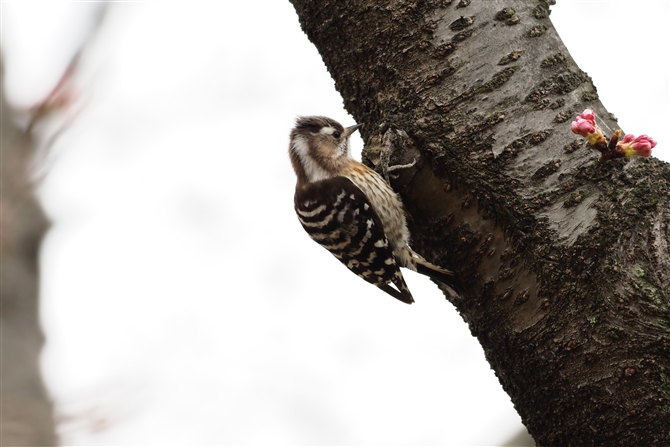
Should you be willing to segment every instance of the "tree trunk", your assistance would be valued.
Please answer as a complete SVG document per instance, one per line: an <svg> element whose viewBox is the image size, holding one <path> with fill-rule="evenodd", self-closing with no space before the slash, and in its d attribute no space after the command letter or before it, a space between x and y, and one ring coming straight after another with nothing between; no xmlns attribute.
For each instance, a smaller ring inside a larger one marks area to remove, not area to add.
<svg viewBox="0 0 670 447"><path fill-rule="evenodd" d="M670 446L670 167L655 158L618 159L599 164L599 153L570 131L570 121L588 107L595 111L603 129L617 129L616 119L604 109L589 76L577 67L550 22L547 2L534 0L510 2L457 0L402 1L398 0L292 0L305 33L317 47L349 111L361 124L366 147L364 159L386 175L407 206L414 248L433 262L456 271L464 285L460 296L443 289L481 343L488 360L538 446ZM416 166L388 173L388 166L410 163L415 158Z"/></svg>

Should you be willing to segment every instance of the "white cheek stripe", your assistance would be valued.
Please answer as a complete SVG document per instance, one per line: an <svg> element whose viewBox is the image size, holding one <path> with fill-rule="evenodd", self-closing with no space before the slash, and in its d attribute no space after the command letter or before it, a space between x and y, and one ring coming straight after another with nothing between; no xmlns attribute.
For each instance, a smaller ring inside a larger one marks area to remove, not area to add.
<svg viewBox="0 0 670 447"><path fill-rule="evenodd" d="M309 148L303 137L299 136L294 139L292 149L299 157L302 165L305 171L305 173L309 182L314 182L330 178L330 175L315 162L309 154Z"/></svg>
<svg viewBox="0 0 670 447"><path fill-rule="evenodd" d="M302 158L308 155L309 151L308 145L302 136L297 136L294 140L292 149L293 149L295 153L296 153Z"/></svg>

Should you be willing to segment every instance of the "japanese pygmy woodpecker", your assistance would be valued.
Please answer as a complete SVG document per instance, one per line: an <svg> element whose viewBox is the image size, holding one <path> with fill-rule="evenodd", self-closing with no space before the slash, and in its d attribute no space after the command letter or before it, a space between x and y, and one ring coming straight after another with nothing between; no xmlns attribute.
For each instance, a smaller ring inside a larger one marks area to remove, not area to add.
<svg viewBox="0 0 670 447"><path fill-rule="evenodd" d="M453 272L431 264L411 249L408 244L410 237L403 205L399 197L378 173L350 157L349 137L361 124L345 128L330 118L319 116L299 117L290 134L289 156L297 177L294 204L299 221L311 238L329 251L354 273L401 301L410 304L414 301L401 272L400 267L408 268L450 285L454 283Z"/></svg>

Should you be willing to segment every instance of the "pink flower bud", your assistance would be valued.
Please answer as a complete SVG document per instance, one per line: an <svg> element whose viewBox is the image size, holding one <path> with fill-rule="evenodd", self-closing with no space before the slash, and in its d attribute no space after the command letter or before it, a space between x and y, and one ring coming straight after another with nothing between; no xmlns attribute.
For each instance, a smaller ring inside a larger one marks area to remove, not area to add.
<svg viewBox="0 0 670 447"><path fill-rule="evenodd" d="M587 109L571 123L571 128L572 132L582 136L588 138L590 134L596 133L595 115L593 111L589 109Z"/></svg>
<svg viewBox="0 0 670 447"><path fill-rule="evenodd" d="M580 116L580 117L584 119L592 122L595 127L595 113L590 109L585 109Z"/></svg>
<svg viewBox="0 0 670 447"><path fill-rule="evenodd" d="M646 135L641 135L637 137L631 134L627 134L622 141L617 144L617 148L622 151L625 157L639 156L644 157L649 157L651 154L651 150L656 146L657 142L652 138Z"/></svg>

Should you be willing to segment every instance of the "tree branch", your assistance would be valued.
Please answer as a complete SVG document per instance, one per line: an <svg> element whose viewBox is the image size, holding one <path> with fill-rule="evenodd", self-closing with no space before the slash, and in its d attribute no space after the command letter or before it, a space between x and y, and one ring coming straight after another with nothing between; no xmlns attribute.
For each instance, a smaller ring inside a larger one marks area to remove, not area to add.
<svg viewBox="0 0 670 447"><path fill-rule="evenodd" d="M670 445L670 378L670 166L656 159L617 159L598 164L599 154L570 132L570 120L587 107L594 110L605 129L618 129L615 118L602 106L589 76L577 67L551 24L545 1L514 1L515 11L503 2L444 1L292 0L304 31L319 50L348 109L363 126L366 161L387 174L389 166L417 162L415 166L388 175L394 189L401 194L410 215L414 248L433 262L457 271L465 287L462 296L447 294L482 345L488 359L533 437L542 446L591 445L595 446Z"/></svg>
<svg viewBox="0 0 670 447"><path fill-rule="evenodd" d="M53 419L53 406L47 394L39 371L39 356L44 340L38 317L38 292L39 286L38 261L39 245L50 224L34 195L31 167L36 146L31 134L20 129L12 119L13 112L6 102L3 91L1 104L2 112L2 134L0 147L2 160L0 175L1 245L2 262L0 268L1 338L1 418L0 445L20 445L33 446L56 445L57 441ZM4 74L0 81L4 86ZM4 72L0 64L0 74Z"/></svg>

